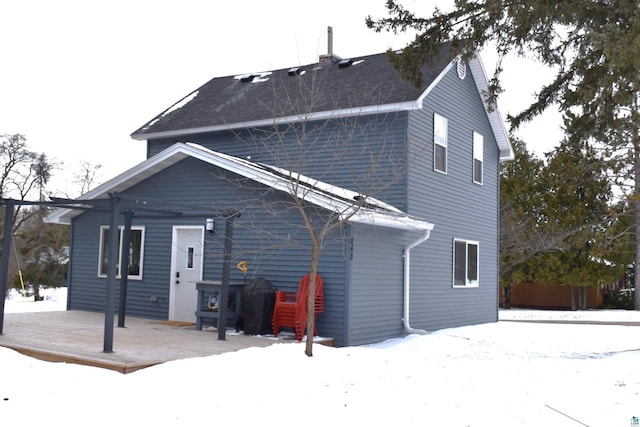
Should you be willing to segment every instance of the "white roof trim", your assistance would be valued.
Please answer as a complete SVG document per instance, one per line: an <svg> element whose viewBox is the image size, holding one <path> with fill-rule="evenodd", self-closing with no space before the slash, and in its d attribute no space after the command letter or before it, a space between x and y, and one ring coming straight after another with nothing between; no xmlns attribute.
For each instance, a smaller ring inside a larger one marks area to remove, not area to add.
<svg viewBox="0 0 640 427"><path fill-rule="evenodd" d="M144 140L169 137L182 136L226 130L245 128L252 128L305 121L318 120L325 120L371 114L415 110L422 107L415 101L410 101L406 102L353 108L326 111L311 113L306 115L302 114L267 119L224 124L194 128L138 134L132 134L131 137L137 140Z"/></svg>
<svg viewBox="0 0 640 427"><path fill-rule="evenodd" d="M497 106L496 105L490 113L488 104L485 98L485 94L488 89L488 81L486 72L480 57L475 55L468 63L477 88L480 95L498 146L500 150L500 160L511 160L515 157L504 122Z"/></svg>
<svg viewBox="0 0 640 427"><path fill-rule="evenodd" d="M292 191L291 182L286 176L294 178L300 185L296 189L298 197L323 208L331 210L339 214L341 218L349 221L406 230L431 230L434 224L411 217L394 207L374 198L365 197L366 206L359 207L351 201L363 195L283 169L260 164L211 150L192 143L177 143L82 196L81 199L106 199L111 192L121 192L135 185L143 180L188 157L194 158L240 175L278 190L290 193ZM47 217L47 222L69 224L72 218L80 214L79 210L59 208Z"/></svg>

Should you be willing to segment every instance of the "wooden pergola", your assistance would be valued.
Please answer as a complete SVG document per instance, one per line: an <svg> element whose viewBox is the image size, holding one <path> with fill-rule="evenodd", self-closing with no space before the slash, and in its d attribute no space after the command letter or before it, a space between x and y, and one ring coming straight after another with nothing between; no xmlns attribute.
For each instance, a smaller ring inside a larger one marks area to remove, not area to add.
<svg viewBox="0 0 640 427"><path fill-rule="evenodd" d="M5 205L4 235L2 246L2 257L0 261L0 329L0 336L3 332L5 300L8 285L8 277L12 235L12 227L16 206L28 205L108 212L110 215L109 230L117 230L120 215L124 216L124 227L122 237L121 265L125 266L129 264L129 249L133 217L140 218L220 218L225 220L225 229L220 301L226 301L229 293L230 267L234 218L241 216L239 212L230 210L217 212L209 207L177 205L176 209L166 208L172 205L170 201L146 198L128 194L109 193L109 199L78 199L52 198L48 201L30 201L10 199L0 199L0 205ZM108 262L105 309L104 336L103 352L108 353L113 352L113 341L115 302L114 298L117 284L116 262ZM121 274L118 317L118 327L124 327L127 295L127 274ZM110 238L108 244L108 260L118 260L118 239ZM227 304L221 304L219 310L219 319L226 319ZM226 327L218 325L218 340L225 340Z"/></svg>

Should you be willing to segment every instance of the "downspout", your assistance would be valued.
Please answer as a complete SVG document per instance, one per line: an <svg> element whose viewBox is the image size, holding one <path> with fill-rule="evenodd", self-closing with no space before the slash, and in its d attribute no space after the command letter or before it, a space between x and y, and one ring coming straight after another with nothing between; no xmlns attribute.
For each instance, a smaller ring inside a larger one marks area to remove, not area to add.
<svg viewBox="0 0 640 427"><path fill-rule="evenodd" d="M403 321L405 332L412 334L427 334L428 331L419 329L415 329L410 326L410 250L429 239L430 235L431 229L426 229L424 235L415 241L405 246L404 251L404 306Z"/></svg>

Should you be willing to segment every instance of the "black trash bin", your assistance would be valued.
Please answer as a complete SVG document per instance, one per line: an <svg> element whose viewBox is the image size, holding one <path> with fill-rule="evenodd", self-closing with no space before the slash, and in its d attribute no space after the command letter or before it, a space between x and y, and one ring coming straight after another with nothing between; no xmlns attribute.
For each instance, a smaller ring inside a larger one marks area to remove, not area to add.
<svg viewBox="0 0 640 427"><path fill-rule="evenodd" d="M257 277L244 287L243 294L243 330L245 334L252 335L264 335L273 333L272 324L272 320L275 302L275 291L276 289L272 283L263 277Z"/></svg>

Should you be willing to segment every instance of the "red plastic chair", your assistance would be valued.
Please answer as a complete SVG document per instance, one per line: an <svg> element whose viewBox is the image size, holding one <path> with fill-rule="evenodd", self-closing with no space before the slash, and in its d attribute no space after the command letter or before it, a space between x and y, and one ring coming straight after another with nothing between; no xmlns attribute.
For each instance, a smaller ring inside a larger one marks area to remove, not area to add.
<svg viewBox="0 0 640 427"><path fill-rule="evenodd" d="M297 340L301 341L306 329L307 317L307 303L309 290L310 274L307 274L299 281L298 292L276 291L276 298L272 320L274 336L278 336L281 327L289 327L293 328ZM315 299L315 308L314 313L315 317L324 310L323 299L323 278L318 274L316 274ZM317 328L314 328L314 335L317 335Z"/></svg>

